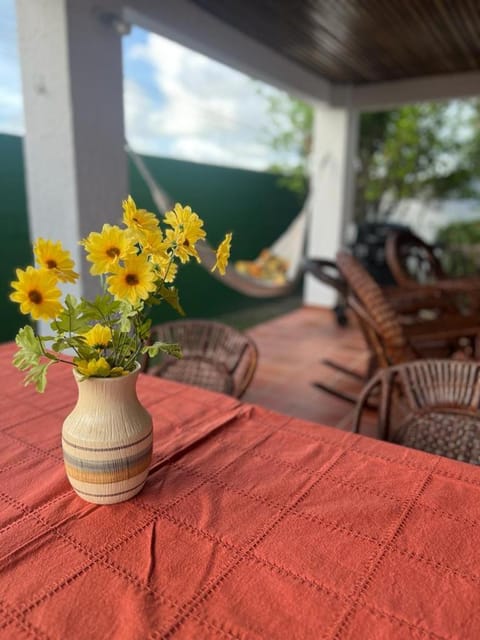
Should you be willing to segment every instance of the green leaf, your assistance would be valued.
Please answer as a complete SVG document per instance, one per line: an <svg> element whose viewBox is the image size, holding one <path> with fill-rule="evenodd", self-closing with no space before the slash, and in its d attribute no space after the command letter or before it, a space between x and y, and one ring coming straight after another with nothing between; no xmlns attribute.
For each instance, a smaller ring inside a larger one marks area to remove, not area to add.
<svg viewBox="0 0 480 640"><path fill-rule="evenodd" d="M155 295L150 295L148 299L145 302L146 305L153 306L157 306L161 304L162 302L162 300L161 299L154 296Z"/></svg>
<svg viewBox="0 0 480 640"><path fill-rule="evenodd" d="M90 328L87 319L83 313L83 303L77 301L75 297L70 294L68 294L65 299L65 307L61 312L56 320L51 323L51 328L58 333L78 333L86 331Z"/></svg>
<svg viewBox="0 0 480 640"><path fill-rule="evenodd" d="M148 318L139 326L138 331L139 336L141 340L144 340L148 338L150 334L150 330L152 323L152 319Z"/></svg>
<svg viewBox="0 0 480 640"><path fill-rule="evenodd" d="M96 297L94 301L82 300L80 307L80 309L85 319L90 321L94 320L104 324L113 315L118 313L121 309L122 303L115 300L110 294L103 294Z"/></svg>
<svg viewBox="0 0 480 640"><path fill-rule="evenodd" d="M133 322L132 320L128 314L123 314L120 316L119 325L119 329L121 333L128 334L131 330Z"/></svg>
<svg viewBox="0 0 480 640"><path fill-rule="evenodd" d="M183 356L180 344L172 343L156 342L152 345L146 345L142 348L141 353L143 354L148 353L149 357L153 358L158 355L160 351L177 358L182 358Z"/></svg>
<svg viewBox="0 0 480 640"><path fill-rule="evenodd" d="M82 336L71 336L65 340L67 347L73 348L80 357L87 360L97 357L97 352L94 348L87 344Z"/></svg>
<svg viewBox="0 0 480 640"><path fill-rule="evenodd" d="M49 361L41 364L40 363L32 367L25 378L24 384L27 385L34 382L37 392L43 393L45 390L47 382L47 373L48 367L55 363L53 361Z"/></svg>
<svg viewBox="0 0 480 640"><path fill-rule="evenodd" d="M121 333L129 333L134 325L134 321L135 317L140 316L142 312L143 308L143 303L138 304L140 305L134 306L127 302L118 302L118 313L120 314L116 321L116 323Z"/></svg>
<svg viewBox="0 0 480 640"><path fill-rule="evenodd" d="M42 392L45 390L47 380L46 376L48 367L58 360L54 354L45 354L42 345L41 339L36 336L32 328L27 325L19 331L16 337L16 343L19 348L13 359L13 363L19 370L28 372L24 380L25 386L31 383L35 384L37 391ZM42 357L50 358L45 362L41 362Z"/></svg>
<svg viewBox="0 0 480 640"><path fill-rule="evenodd" d="M14 358L14 365L16 359L23 358L29 361L36 361L43 353L42 345L38 338L35 334L31 326L27 325L18 331L15 341L19 349Z"/></svg>
<svg viewBox="0 0 480 640"><path fill-rule="evenodd" d="M57 353L63 351L63 350L68 348L69 346L68 342L64 339L63 338L59 338L52 343L51 347L53 351Z"/></svg>
<svg viewBox="0 0 480 640"><path fill-rule="evenodd" d="M159 293L164 300L174 309L181 315L184 316L185 312L182 307L179 300L179 296L178 289L174 287L169 288L162 285L159 289Z"/></svg>

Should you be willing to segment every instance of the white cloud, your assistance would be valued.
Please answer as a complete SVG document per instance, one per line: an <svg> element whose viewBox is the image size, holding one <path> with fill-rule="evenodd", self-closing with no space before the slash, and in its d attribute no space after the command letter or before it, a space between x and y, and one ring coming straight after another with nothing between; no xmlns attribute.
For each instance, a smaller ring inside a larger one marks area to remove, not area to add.
<svg viewBox="0 0 480 640"><path fill-rule="evenodd" d="M128 134L134 147L139 151L151 153L163 150L164 154L195 161L258 169L264 169L277 160L276 154L262 140L270 123L265 94L277 91L262 84L262 92L259 91L259 83L236 71L156 35L149 34L144 43L127 46L124 53L132 60L141 61L150 66L159 100L153 99L146 88L131 78L127 78L125 86L125 108Z"/></svg>
<svg viewBox="0 0 480 640"><path fill-rule="evenodd" d="M17 35L14 3L10 0L2 2L0 1L0 132L19 135L24 134L23 103L20 72L20 66L17 48Z"/></svg>
<svg viewBox="0 0 480 640"><path fill-rule="evenodd" d="M135 150L153 155L170 156L194 161L263 170L278 160L278 156L265 142L265 133L271 121L267 108L266 94L277 93L275 89L256 82L243 74L154 34L147 34L144 42L138 44L126 37L124 41L124 55L127 63L124 84L124 104L127 137ZM22 135L24 130L23 102L17 44L15 16L13 0L7 0L7 4L0 8L0 117L0 132ZM145 65L151 72L134 77L131 71L137 61Z"/></svg>
<svg viewBox="0 0 480 640"><path fill-rule="evenodd" d="M24 131L23 108L22 96L20 92L7 84L0 86L0 132L16 135L23 135Z"/></svg>

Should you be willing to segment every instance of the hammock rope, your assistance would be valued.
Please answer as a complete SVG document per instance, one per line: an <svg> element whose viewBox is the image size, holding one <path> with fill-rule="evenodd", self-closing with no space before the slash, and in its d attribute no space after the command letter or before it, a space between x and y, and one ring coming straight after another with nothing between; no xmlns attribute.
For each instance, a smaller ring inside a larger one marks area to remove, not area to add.
<svg viewBox="0 0 480 640"><path fill-rule="evenodd" d="M201 259L202 266L215 278L238 292L251 297L260 298L269 298L286 296L294 292L303 274L302 266L305 248L306 232L310 209L311 200L309 196L300 212L285 231L267 251L270 256L274 256L288 264L285 281L281 283L264 279L252 277L245 273L237 271L234 266L228 265L224 276L220 276L217 271L211 271L215 263L215 250L206 242L199 242L196 247ZM157 183L141 157L126 143L125 149L148 188L158 210L163 213L173 207L173 201L162 187Z"/></svg>

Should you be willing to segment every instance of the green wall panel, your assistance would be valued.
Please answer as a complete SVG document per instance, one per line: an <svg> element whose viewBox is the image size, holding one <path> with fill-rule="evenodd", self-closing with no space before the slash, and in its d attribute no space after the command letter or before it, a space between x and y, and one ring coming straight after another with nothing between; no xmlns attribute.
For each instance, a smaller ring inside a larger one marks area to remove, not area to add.
<svg viewBox="0 0 480 640"><path fill-rule="evenodd" d="M204 221L210 245L216 246L227 231L233 231L232 250L232 260L255 258L264 247L270 246L296 215L301 207L296 196L277 186L277 176L271 174L205 165L169 159L145 157L146 165L174 202L191 205ZM177 279L182 304L189 317L211 317L262 305L264 301L250 298L238 293L210 276L207 271L191 261L180 270ZM132 195L139 206L156 210L147 187L134 167L130 167ZM158 321L177 318L175 312L161 308L154 311L154 319Z"/></svg>
<svg viewBox="0 0 480 640"><path fill-rule="evenodd" d="M269 246L288 225L298 212L301 205L296 196L278 186L276 175L153 157L144 157L145 161L152 173L173 200L190 205L204 220L210 243L215 246L223 237L226 231L233 231L232 260L253 258L265 247ZM0 341L10 340L27 319L18 312L17 306L8 300L9 284L15 273L15 267L31 264L22 151L22 137L0 135L0 191L2 195L0 207L0 221L2 232L2 243L0 267ZM243 296L211 277L202 267L192 263L181 268L177 282L182 303L189 317L213 317L262 305L263 301ZM156 210L149 191L135 167L130 163L130 190L139 207ZM159 322L177 317L174 311L161 307L154 311L154 321ZM121 218L121 206L119 202L119 222Z"/></svg>
<svg viewBox="0 0 480 640"><path fill-rule="evenodd" d="M13 339L17 330L26 323L27 317L20 314L18 310L18 304L9 301L10 283L15 277L15 268L30 264L32 260L29 238L25 181L24 177L22 147L22 138L15 136L0 135L0 225L1 233L0 268L0 342Z"/></svg>

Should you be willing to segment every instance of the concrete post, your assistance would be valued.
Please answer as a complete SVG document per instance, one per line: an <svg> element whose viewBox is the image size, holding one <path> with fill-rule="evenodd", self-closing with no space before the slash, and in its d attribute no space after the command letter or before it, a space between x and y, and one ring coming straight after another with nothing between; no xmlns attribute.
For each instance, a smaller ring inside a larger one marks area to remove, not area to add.
<svg viewBox="0 0 480 640"><path fill-rule="evenodd" d="M334 108L323 104L315 107L315 112L311 169L311 190L313 198L312 217L310 221L307 248L308 256L313 258L334 259L337 251L343 243L347 225L352 219L354 198L355 160L358 136L358 113L348 108ZM336 300L336 294L333 289L320 283L311 276L307 275L304 293L304 301L306 305L333 306Z"/></svg>
<svg viewBox="0 0 480 640"><path fill-rule="evenodd" d="M41 236L62 242L71 252L81 275L80 282L69 289L72 293L90 296L97 292L98 284L88 273L88 265L83 261L78 241L92 230L99 230L104 222L118 222L121 218L121 201L127 194L127 176L124 146L124 129L121 38L105 18L118 4L113 0L17 0L17 9L26 129L24 151L26 162L30 231L32 239Z"/></svg>

